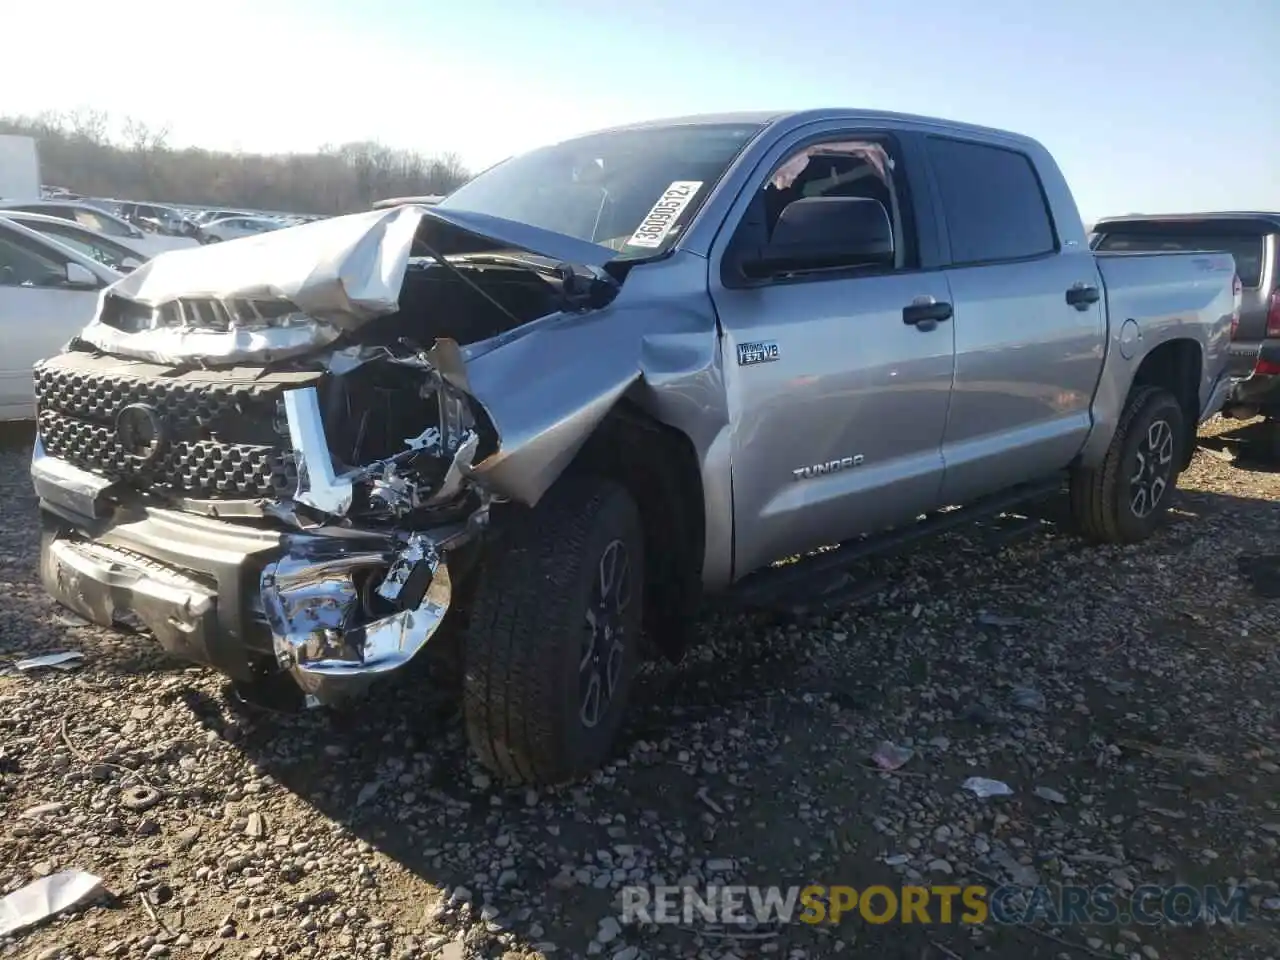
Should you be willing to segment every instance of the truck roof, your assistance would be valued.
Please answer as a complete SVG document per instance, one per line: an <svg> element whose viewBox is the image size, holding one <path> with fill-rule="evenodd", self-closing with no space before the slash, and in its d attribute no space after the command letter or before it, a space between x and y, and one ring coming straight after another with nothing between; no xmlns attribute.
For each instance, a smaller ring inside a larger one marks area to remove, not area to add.
<svg viewBox="0 0 1280 960"><path fill-rule="evenodd" d="M910 123L937 127L940 131L969 132L987 135L997 135L1001 138L1039 145L1034 139L1011 131L933 117L885 111L851 108L816 108L798 111L745 111L699 114L644 121L616 126L599 132L682 125L744 124L756 123L762 126L775 125L790 129L810 123L831 120L847 120Z"/></svg>
<svg viewBox="0 0 1280 960"><path fill-rule="evenodd" d="M1148 225L1198 224L1213 223L1229 224L1257 232L1280 232L1280 213L1257 211L1218 211L1214 212L1159 214L1135 214L1103 218L1095 222L1092 228L1093 232L1100 232L1105 228L1112 228Z"/></svg>

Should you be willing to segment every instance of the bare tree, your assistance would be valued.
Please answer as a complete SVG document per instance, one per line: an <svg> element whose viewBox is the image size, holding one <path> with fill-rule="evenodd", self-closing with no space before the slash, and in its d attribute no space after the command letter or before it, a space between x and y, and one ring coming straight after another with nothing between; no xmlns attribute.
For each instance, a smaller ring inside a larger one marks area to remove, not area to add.
<svg viewBox="0 0 1280 960"><path fill-rule="evenodd" d="M448 193L469 177L457 154L430 156L389 147L371 140L324 147L319 152L270 155L170 148L169 130L126 117L118 126L102 111L80 109L66 113L49 112L33 117L0 117L0 132L29 135L38 138L43 181L89 196L312 213L341 213L367 209L373 201L391 196Z"/></svg>

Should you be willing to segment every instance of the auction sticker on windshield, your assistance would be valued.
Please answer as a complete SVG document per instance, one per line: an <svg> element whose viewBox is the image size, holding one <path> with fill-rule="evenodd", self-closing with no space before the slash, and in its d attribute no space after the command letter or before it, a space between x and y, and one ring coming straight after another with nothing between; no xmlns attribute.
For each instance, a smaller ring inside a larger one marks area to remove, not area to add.
<svg viewBox="0 0 1280 960"><path fill-rule="evenodd" d="M649 248L659 247L666 238L683 212L703 185L703 181L678 181L671 183L651 209L628 241L628 245Z"/></svg>

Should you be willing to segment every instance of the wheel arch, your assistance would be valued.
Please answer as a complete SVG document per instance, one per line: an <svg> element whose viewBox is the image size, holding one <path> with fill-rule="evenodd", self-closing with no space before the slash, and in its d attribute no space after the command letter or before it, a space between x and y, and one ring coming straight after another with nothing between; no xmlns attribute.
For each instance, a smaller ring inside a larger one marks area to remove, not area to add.
<svg viewBox="0 0 1280 960"><path fill-rule="evenodd" d="M625 396L613 407L575 455L564 475L588 473L606 477L627 488L639 508L645 539L645 632L660 652L676 660L688 646L701 593L706 530L703 483L696 448L688 435L656 418Z"/></svg>
<svg viewBox="0 0 1280 960"><path fill-rule="evenodd" d="M1177 399L1184 417L1183 457L1178 469L1186 469L1194 453L1200 413L1200 389L1203 367L1203 350L1200 343L1193 339L1180 337L1166 340L1155 346L1142 358L1135 371L1130 391L1143 386L1159 387L1168 391Z"/></svg>

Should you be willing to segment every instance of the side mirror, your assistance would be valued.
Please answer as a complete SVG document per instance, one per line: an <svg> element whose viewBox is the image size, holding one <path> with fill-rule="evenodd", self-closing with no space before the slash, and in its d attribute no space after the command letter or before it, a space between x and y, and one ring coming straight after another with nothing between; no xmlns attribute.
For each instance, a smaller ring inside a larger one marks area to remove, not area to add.
<svg viewBox="0 0 1280 960"><path fill-rule="evenodd" d="M894 240L890 218L883 204L870 198L811 197L794 200L784 208L767 243L754 252L746 252L740 261L743 274L753 279L793 271L863 266L892 266L894 262Z"/></svg>
<svg viewBox="0 0 1280 960"><path fill-rule="evenodd" d="M130 272L136 269L142 265L141 261L132 257L126 257L120 262L120 267L123 272Z"/></svg>
<svg viewBox="0 0 1280 960"><path fill-rule="evenodd" d="M97 289L100 285L97 275L90 269L78 263L70 262L66 264L66 285L78 289Z"/></svg>

